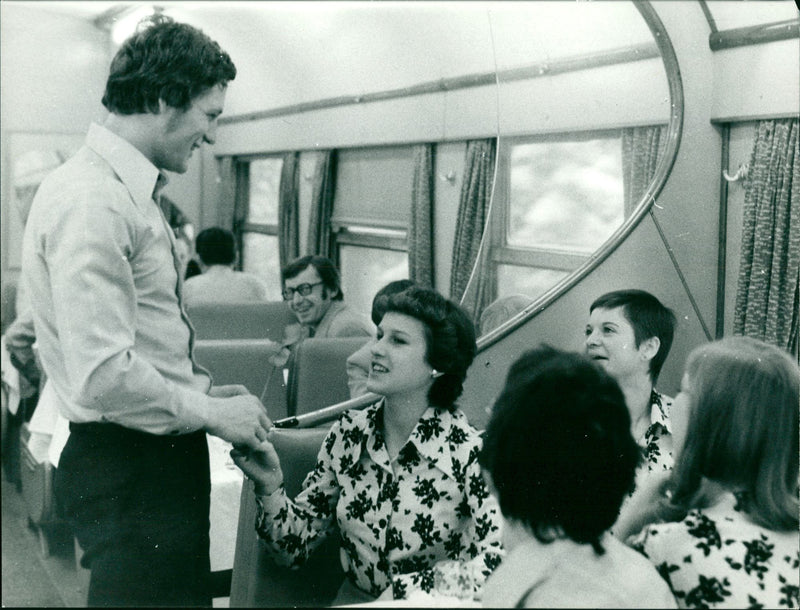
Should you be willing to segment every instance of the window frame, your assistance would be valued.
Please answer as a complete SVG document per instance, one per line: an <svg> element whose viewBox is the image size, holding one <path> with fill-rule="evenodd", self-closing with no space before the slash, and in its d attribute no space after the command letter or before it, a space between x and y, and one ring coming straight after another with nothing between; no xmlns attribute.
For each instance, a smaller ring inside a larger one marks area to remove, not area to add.
<svg viewBox="0 0 800 610"><path fill-rule="evenodd" d="M234 160L236 176L236 209L239 209L240 204L246 208L246 218L235 230L237 237L238 258L237 269L242 270L245 262L244 249L244 241L245 233L255 233L273 236L279 241L280 237L279 224L281 218L277 218L275 223L257 223L249 222L250 209L251 163L260 160L278 158L283 159L283 153L270 153L266 154L257 154L241 156L236 156Z"/></svg>
<svg viewBox="0 0 800 610"><path fill-rule="evenodd" d="M592 254L578 249L565 248L509 245L508 240L511 212L511 154L514 145L546 143L577 142L601 139L618 139L621 146L623 133L623 128L612 128L600 130L573 131L523 135L504 138L499 142L497 159L498 169L495 199L488 223L490 251L489 258L494 271L493 275L496 284L500 265L511 265L530 268L572 272L591 258Z"/></svg>

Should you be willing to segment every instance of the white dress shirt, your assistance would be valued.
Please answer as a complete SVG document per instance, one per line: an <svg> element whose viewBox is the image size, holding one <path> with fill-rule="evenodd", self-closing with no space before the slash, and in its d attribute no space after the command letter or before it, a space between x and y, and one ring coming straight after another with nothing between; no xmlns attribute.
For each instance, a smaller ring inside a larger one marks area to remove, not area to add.
<svg viewBox="0 0 800 610"><path fill-rule="evenodd" d="M29 291L41 361L59 401L60 412L72 422L108 421L154 434L187 433L205 426L211 376L191 360L192 330L180 303L180 278L174 256L174 238L153 195L160 171L131 144L102 126L92 124L83 148L42 182L33 203L23 241L23 278Z"/></svg>

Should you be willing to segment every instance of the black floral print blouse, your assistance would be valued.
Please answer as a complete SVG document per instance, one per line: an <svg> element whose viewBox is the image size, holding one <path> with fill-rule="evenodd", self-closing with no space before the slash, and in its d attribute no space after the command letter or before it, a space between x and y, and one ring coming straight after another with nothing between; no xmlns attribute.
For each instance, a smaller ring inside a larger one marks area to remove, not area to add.
<svg viewBox="0 0 800 610"><path fill-rule="evenodd" d="M259 536L267 542L276 560L288 566L301 565L327 535L341 535L343 567L349 579L359 588L377 597L391 585L395 599L402 599L415 590L430 592L434 586L433 566L445 574L449 570L457 574L467 564L473 575L473 592L477 597L486 578L500 562L500 510L487 488L477 461L482 439L459 409L452 413L431 407L422 415L405 446L391 465L381 429L383 402L364 410L344 413L325 438L315 469L308 475L299 494L292 502L282 488L266 498L258 498L256 528Z"/></svg>
<svg viewBox="0 0 800 610"><path fill-rule="evenodd" d="M798 587L800 583L800 535L799 531L779 532L771 531L752 522L745 513L738 510L738 502L733 493L726 493L710 508L690 511L682 521L650 525L629 540L629 544L649 558L670 586L681 608L798 608Z"/></svg>
<svg viewBox="0 0 800 610"><path fill-rule="evenodd" d="M651 472L658 472L672 469L674 462L672 451L672 440L669 419L669 412L672 405L672 399L652 389L650 400L651 422L642 438L636 440L644 451L644 458L642 466Z"/></svg>

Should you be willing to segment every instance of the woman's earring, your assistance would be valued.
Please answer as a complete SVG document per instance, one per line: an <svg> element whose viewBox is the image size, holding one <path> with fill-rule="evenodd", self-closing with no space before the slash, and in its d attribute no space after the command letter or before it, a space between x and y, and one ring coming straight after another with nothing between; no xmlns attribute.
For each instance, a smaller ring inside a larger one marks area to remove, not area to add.
<svg viewBox="0 0 800 610"><path fill-rule="evenodd" d="M444 373L438 371L434 368L431 372L431 378L436 378L441 377Z"/></svg>

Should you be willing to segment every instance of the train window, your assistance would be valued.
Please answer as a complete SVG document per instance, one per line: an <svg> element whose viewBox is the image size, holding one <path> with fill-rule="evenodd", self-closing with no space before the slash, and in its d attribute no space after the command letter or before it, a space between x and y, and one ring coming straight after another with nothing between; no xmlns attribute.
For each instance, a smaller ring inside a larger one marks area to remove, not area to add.
<svg viewBox="0 0 800 610"><path fill-rule="evenodd" d="M388 282L408 277L407 231L414 171L412 145L341 150L338 155L336 193L331 221L342 279L342 286L348 302L360 311L369 312L374 294Z"/></svg>
<svg viewBox="0 0 800 610"><path fill-rule="evenodd" d="M395 231L383 230L366 227L352 227L338 232L339 256L340 266L342 270L342 286L347 302L359 311L370 312L374 294L387 283L408 277L408 259L405 231Z"/></svg>
<svg viewBox="0 0 800 610"><path fill-rule="evenodd" d="M283 162L282 156L253 159L248 162L247 213L241 232L242 254L242 270L256 274L267 283L268 299L281 300L280 266L278 240L278 208L280 179Z"/></svg>
<svg viewBox="0 0 800 610"><path fill-rule="evenodd" d="M583 263L624 221L624 208L621 132L615 131L585 136L577 135L509 140L501 144L499 163L500 188L505 192L499 199L505 203L496 209L492 233L492 249L498 284L498 294L522 293L536 298Z"/></svg>

